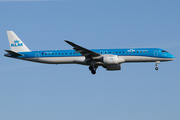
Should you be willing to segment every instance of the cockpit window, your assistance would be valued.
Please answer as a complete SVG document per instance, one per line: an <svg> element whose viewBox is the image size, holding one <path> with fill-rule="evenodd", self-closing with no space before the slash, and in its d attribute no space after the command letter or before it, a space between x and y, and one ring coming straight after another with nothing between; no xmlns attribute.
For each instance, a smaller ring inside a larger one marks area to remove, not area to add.
<svg viewBox="0 0 180 120"><path fill-rule="evenodd" d="M169 53L167 51L163 50L161 51L164 53Z"/></svg>

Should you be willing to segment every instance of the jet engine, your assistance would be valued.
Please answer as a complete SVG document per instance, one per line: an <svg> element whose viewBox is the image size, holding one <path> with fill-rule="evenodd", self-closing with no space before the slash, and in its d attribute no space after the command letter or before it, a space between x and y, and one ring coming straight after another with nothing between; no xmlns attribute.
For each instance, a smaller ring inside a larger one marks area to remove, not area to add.
<svg viewBox="0 0 180 120"><path fill-rule="evenodd" d="M108 70L121 70L121 64L115 64L117 65L112 65L102 66Z"/></svg>
<svg viewBox="0 0 180 120"><path fill-rule="evenodd" d="M125 61L124 58L119 57L116 55L108 55L104 56L100 58L100 62L101 62L107 65L115 65L121 63Z"/></svg>

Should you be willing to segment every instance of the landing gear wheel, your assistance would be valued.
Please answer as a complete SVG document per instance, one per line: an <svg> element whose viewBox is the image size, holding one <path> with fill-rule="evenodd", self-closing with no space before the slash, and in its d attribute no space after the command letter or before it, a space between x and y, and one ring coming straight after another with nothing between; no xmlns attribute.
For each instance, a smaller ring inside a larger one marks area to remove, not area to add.
<svg viewBox="0 0 180 120"><path fill-rule="evenodd" d="M91 70L92 75L93 74L96 74L96 71L95 70Z"/></svg>
<svg viewBox="0 0 180 120"><path fill-rule="evenodd" d="M89 70L91 71L95 69L91 66L89 66Z"/></svg>
<svg viewBox="0 0 180 120"><path fill-rule="evenodd" d="M155 67L155 70L158 70L158 67Z"/></svg>
<svg viewBox="0 0 180 120"><path fill-rule="evenodd" d="M96 61L91 61L91 63L89 67L89 69L93 75L96 74L96 71L98 67L99 66L95 65Z"/></svg>

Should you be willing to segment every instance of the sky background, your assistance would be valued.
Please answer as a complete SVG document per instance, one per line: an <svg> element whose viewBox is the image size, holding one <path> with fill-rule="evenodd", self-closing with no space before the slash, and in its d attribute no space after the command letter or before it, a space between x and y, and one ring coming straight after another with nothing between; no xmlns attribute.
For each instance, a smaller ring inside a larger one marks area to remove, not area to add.
<svg viewBox="0 0 180 120"><path fill-rule="evenodd" d="M0 0L0 42L1 40L0 54L0 120L179 120L180 118L180 65L179 61L180 55L180 0L126 0L65 0L43 1L33 0L17 2L16 0L6 0L10 2L4 2L4 0ZM155 71L155 63L123 63L121 71L107 71L103 68L99 67L96 75L92 75L88 69L88 66L76 65L53 65L36 63L4 57L5 52L4 49L10 49L6 31L12 29L30 50L46 50L59 49L61 50L72 49L72 47L63 41L66 39L89 49L108 48L141 48L146 47L150 48L155 47L165 49L176 57L175 61L160 63L158 71Z"/></svg>

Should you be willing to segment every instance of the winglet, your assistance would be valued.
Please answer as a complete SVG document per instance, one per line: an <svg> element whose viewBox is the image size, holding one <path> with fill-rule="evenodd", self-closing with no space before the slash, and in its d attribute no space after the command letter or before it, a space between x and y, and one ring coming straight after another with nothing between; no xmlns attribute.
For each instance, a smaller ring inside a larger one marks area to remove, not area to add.
<svg viewBox="0 0 180 120"><path fill-rule="evenodd" d="M64 41L75 48L72 48L76 50L78 48L80 48L80 46L75 44L74 43L67 40L64 40Z"/></svg>

